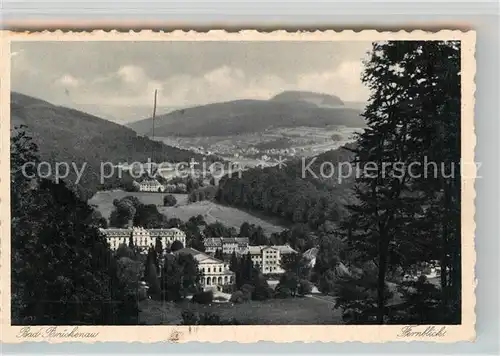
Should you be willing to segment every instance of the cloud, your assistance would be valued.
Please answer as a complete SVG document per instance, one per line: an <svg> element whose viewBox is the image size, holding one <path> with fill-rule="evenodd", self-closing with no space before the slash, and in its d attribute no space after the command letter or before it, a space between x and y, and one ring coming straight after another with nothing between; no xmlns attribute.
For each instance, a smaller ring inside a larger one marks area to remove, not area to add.
<svg viewBox="0 0 500 356"><path fill-rule="evenodd" d="M284 90L306 90L336 95L345 101L365 101L368 97L368 90L361 84L362 58L372 44L361 42L245 42L179 42L167 43L145 42L19 42L12 45L12 70L11 83L13 90L40 98L59 105L94 108L92 113L99 114L105 106L105 112L124 121L137 120L135 107L151 108L154 90L159 90L159 107L185 107L239 99L267 99ZM71 89L71 99L65 93L65 89Z"/></svg>
<svg viewBox="0 0 500 356"><path fill-rule="evenodd" d="M57 80L57 84L67 88L75 88L79 86L81 82L80 80L68 74L66 74Z"/></svg>
<svg viewBox="0 0 500 356"><path fill-rule="evenodd" d="M127 65L120 67L117 72L117 74L125 83L130 84L136 84L142 81L146 78L146 75L143 69L140 67L132 65Z"/></svg>

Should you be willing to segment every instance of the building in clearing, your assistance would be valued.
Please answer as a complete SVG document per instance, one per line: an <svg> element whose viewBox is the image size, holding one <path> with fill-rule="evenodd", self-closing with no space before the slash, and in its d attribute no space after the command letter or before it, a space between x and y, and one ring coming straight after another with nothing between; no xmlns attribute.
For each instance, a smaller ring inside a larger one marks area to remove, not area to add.
<svg viewBox="0 0 500 356"><path fill-rule="evenodd" d="M100 229L102 233L106 236L108 242L113 250L116 250L120 244L124 244L128 245L130 237L131 235L135 246L136 246L143 250L147 250L151 245L155 246L157 238L160 238L163 248L170 247L175 240L180 241L185 247L186 241L186 236L184 232L178 228L164 229L145 229L141 227L133 227L131 228L116 228Z"/></svg>
<svg viewBox="0 0 500 356"><path fill-rule="evenodd" d="M263 274L281 274L285 272L281 267L281 260L284 255L292 254L293 253L298 253L288 245L276 245L272 246L249 246L242 254L246 254L250 253L251 259L255 266L259 267Z"/></svg>
<svg viewBox="0 0 500 356"><path fill-rule="evenodd" d="M139 191L152 192L163 192L165 191L165 187L159 182L155 179L145 179L140 182L134 181L133 184Z"/></svg>
<svg viewBox="0 0 500 356"><path fill-rule="evenodd" d="M205 248L205 252L210 253L214 253L218 250L221 250L225 254L231 254L234 252L240 254L244 252L248 248L249 244L249 237L213 237L211 238L205 238L204 241Z"/></svg>
<svg viewBox="0 0 500 356"><path fill-rule="evenodd" d="M198 268L202 275L201 282L204 289L211 289L223 286L224 285L232 285L235 281L235 274L230 270L228 265L222 261L215 258L192 248L184 248L175 252L175 254L191 254L198 263Z"/></svg>

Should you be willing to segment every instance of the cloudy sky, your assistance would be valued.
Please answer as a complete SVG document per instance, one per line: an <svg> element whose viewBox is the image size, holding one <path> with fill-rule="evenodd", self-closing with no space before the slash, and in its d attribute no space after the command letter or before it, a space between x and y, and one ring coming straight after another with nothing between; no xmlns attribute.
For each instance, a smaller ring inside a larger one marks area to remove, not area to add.
<svg viewBox="0 0 500 356"><path fill-rule="evenodd" d="M111 120L124 123L144 118L150 115L154 90L159 89L159 112L169 109L237 99L267 99L284 90L305 90L337 95L344 101L365 102L368 97L368 91L361 83L362 60L371 46L368 42L109 42L19 42L12 44L12 90L43 99L53 103L83 110Z"/></svg>

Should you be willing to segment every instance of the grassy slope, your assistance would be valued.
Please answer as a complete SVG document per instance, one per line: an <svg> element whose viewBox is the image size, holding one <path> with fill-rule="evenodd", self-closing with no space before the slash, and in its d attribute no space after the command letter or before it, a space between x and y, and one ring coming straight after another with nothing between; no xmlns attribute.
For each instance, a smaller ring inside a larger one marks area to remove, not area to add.
<svg viewBox="0 0 500 356"><path fill-rule="evenodd" d="M98 211L108 220L113 208L113 199L120 199L126 196L133 196L138 197L141 202L145 204L154 204L159 206L158 210L169 218L178 218L183 221L187 221L192 216L202 215L209 224L218 221L229 227L234 227L238 230L243 222L248 222L262 227L267 234L283 231L284 227L267 220L262 219L242 210L208 201L204 201L193 203L187 203L187 194L174 194L177 200L177 205L173 207L163 207L163 198L165 194L144 192L127 192L119 190L112 191L102 191L98 192L89 200L89 204L96 206Z"/></svg>

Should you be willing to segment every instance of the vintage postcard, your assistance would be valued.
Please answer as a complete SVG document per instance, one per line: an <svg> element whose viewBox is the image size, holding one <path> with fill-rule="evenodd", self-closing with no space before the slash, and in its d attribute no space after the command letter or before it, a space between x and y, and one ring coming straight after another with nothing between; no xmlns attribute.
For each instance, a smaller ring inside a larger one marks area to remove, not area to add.
<svg viewBox="0 0 500 356"><path fill-rule="evenodd" d="M478 166L474 161L475 31L406 31L226 32L221 30L207 32L78 32L1 33L1 44L1 326L2 342L198 342L302 342L473 341L475 337L474 185Z"/></svg>

